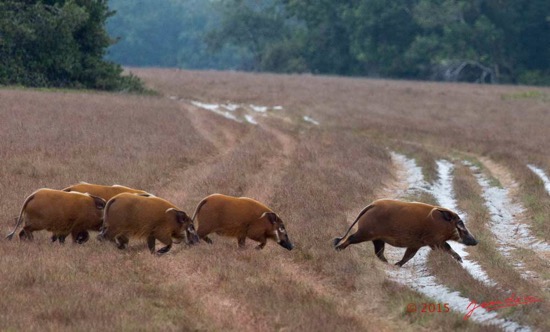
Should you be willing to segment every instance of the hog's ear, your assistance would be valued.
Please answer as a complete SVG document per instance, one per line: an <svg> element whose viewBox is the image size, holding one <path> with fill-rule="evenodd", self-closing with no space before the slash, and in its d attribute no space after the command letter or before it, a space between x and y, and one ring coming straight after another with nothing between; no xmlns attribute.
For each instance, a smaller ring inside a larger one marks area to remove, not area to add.
<svg viewBox="0 0 550 332"><path fill-rule="evenodd" d="M449 222L452 221L453 217L453 213L447 210L439 209L438 210L441 214L444 220Z"/></svg>
<svg viewBox="0 0 550 332"><path fill-rule="evenodd" d="M191 220L187 214L183 211L177 211L178 221L179 222L183 224L186 222L191 221Z"/></svg>
<svg viewBox="0 0 550 332"><path fill-rule="evenodd" d="M181 223L182 224L189 219L188 215L183 211L175 209L176 208L170 208L166 210L165 213L168 213L172 211L175 213L177 222Z"/></svg>
<svg viewBox="0 0 550 332"><path fill-rule="evenodd" d="M260 217L259 219L262 219L263 217L267 217L271 224L275 224L278 218L276 214L273 212L264 212Z"/></svg>
<svg viewBox="0 0 550 332"><path fill-rule="evenodd" d="M92 195L88 194L94 201L95 205L98 210L102 210L105 208L106 202L105 200L97 196Z"/></svg>

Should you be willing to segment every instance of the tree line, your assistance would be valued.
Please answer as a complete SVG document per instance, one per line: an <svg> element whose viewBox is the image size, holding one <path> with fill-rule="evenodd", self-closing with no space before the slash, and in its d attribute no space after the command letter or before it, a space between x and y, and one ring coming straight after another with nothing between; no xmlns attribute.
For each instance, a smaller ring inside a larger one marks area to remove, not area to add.
<svg viewBox="0 0 550 332"><path fill-rule="evenodd" d="M277 72L306 72L320 74L496 83L533 84L550 85L550 0L340 0L176 0L154 1L111 0L111 7L118 11L108 24L110 33L121 38L120 42L110 49L109 58L124 64L140 66L160 66L199 69L206 68Z"/></svg>
<svg viewBox="0 0 550 332"><path fill-rule="evenodd" d="M289 73L298 73L495 83L550 85L550 0L413 0L198 0L0 0L0 85L12 84L30 86L89 88L93 89L142 91L144 87L135 76L124 76L121 65L175 67L190 69L227 69Z"/></svg>

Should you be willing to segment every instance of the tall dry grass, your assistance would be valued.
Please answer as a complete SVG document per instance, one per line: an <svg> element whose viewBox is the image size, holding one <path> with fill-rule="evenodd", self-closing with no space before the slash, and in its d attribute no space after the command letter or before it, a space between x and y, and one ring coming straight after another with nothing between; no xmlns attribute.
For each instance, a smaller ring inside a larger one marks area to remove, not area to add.
<svg viewBox="0 0 550 332"><path fill-rule="evenodd" d="M530 161L550 171L550 159L544 157L548 147L548 100L528 97L529 87L459 85L292 75L271 75L148 69L132 70L162 95L145 97L88 93L43 92L28 90L0 90L0 168L0 213L8 232L25 196L41 186L60 188L80 180L108 184L117 183L142 188L174 202L190 214L202 197L215 192L259 198L277 212L285 222L296 249L289 252L271 242L260 252L248 241L246 250L238 250L235 239L212 236L214 244L191 247L178 246L161 259L149 254L144 243L133 241L126 252L93 240L82 246L49 244L46 234L41 234L34 243L0 241L1 286L5 295L0 302L0 329L33 330L50 329L79 330L101 329L218 330L411 330L488 329L454 312L447 315L406 314L407 303L434 302L386 278L385 265L375 258L371 243L360 244L338 254L331 248L331 238L342 235L360 210L395 180L389 150L398 150L416 158L423 166L427 180L436 180L435 159L465 153L489 157L507 165L518 180L528 179L533 191L522 187L521 193L533 201L533 219L543 214L549 203L540 193L540 184L521 165ZM283 106L272 118L260 119L260 126L236 123L190 105L187 100ZM502 293L475 284L449 256L436 253L430 257L430 268L444 284L489 299ZM478 192L463 169L457 189L463 209L478 211L479 219L468 226L491 242ZM476 256L503 287L529 292L547 291L530 284L516 288L516 273L507 267L500 274L481 254ZM547 304L502 314L532 326L544 328L541 313ZM498 260L499 254L485 243L478 248ZM302 116L310 115L321 123L319 127L303 122ZM543 237L550 231L541 226L535 226Z"/></svg>

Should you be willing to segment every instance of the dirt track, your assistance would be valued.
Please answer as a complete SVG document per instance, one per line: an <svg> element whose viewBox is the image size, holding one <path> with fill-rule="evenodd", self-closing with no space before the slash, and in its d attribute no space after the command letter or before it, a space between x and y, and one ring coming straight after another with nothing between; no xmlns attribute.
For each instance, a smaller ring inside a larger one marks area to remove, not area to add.
<svg viewBox="0 0 550 332"><path fill-rule="evenodd" d="M264 201L271 201L273 195L261 189L272 186L281 181L293 155L299 140L274 127L293 129L301 124L262 119L258 128L263 131L262 138L268 141L273 150L265 164L263 171L252 176L252 188L245 190L245 195L258 198ZM466 305L475 300L458 297L445 286L437 283L426 267L427 259L427 253L423 252L416 260L412 260L409 264L413 266L409 273L406 266L400 272L390 267L386 269L389 276L404 285L408 285L414 290L419 290L427 296L436 298L440 301L465 306L455 309L463 314L467 314ZM440 201L442 205L457 210L456 203L449 205L447 195L454 196L452 185L452 167L446 176L450 176L445 187L437 189L427 184L422 180L418 183L410 182L411 178L419 175L408 175L411 160L407 160L403 155L399 155L395 158L392 166L393 180L388 180L375 196L382 197L398 198L411 194L410 190L428 191L435 201ZM366 330L374 317L365 315L363 310L368 310L368 306L364 305L360 296L354 299L350 294L322 285L322 281L304 273L304 267L288 261L284 262L277 260L276 264L280 265L279 270L288 278L300 282L314 293L335 298L347 298L340 305L351 305L357 309L350 313ZM487 157L476 157L491 175L501 182L504 187L512 188L509 199L518 200L517 185L514 184L513 174ZM481 309L472 320L485 324L493 324L507 330L530 330L531 327L500 318L497 313L490 313ZM479 263L464 257L464 265L471 266L471 276L484 282L486 287L502 290L501 286L495 281L490 279ZM539 276L539 271L546 273L546 264L535 267L533 271L528 271L521 263L522 269L519 273L526 272L531 282L539 283L545 290L548 280ZM397 261L404 251L389 249L388 256L393 260ZM514 216L520 219L516 222L525 223L525 215L520 213ZM544 247L539 254L546 258L549 252ZM417 278L424 281L410 283L410 278ZM354 219L353 213L347 213L349 221ZM467 256L463 248L455 248ZM368 254L369 250L361 249L361 253ZM421 289L430 289L436 292L425 292ZM195 109L194 111L204 112L204 109ZM216 146L222 142L213 142ZM529 267L534 267L533 263L529 263ZM509 234L502 234L505 238ZM280 111L277 117L281 118ZM421 186L415 189L415 185Z"/></svg>

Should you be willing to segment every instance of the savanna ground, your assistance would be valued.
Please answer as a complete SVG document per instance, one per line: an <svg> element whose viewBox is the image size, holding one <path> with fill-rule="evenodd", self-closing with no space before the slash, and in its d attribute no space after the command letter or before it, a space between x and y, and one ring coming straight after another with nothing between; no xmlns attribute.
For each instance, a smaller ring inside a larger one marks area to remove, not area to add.
<svg viewBox="0 0 550 332"><path fill-rule="evenodd" d="M541 180L526 167L533 163L550 174L550 89L527 87L428 83L327 77L137 69L132 72L143 78L149 87L159 92L157 97L64 91L48 91L2 88L0 94L0 212L4 233L11 231L24 198L40 187L61 188L79 181L137 187L166 198L191 214L202 197L215 192L252 197L266 203L283 218L295 249L290 252L271 242L260 252L249 239L245 250L238 249L236 240L212 235L213 243L187 247L177 244L168 255L157 257L149 253L144 240L131 240L127 251L92 239L84 245L50 243L47 232L36 232L34 243L0 240L0 330L97 330L324 331L499 330L503 327L463 319L462 308L451 308L449 313L407 313L407 304L439 303L394 280L387 273L398 269L375 258L372 243L362 243L336 253L330 239L343 234L361 209L375 198L396 197L403 180L390 152L396 152L415 160L429 183L437 180L436 160L445 159L454 163L453 186L460 209L468 214L467 226L481 244L466 250L496 284L490 287L476 280L446 253L430 251L427 267L438 282L466 298L480 301L503 300L513 293L519 296L537 296L542 302L499 310L497 316L540 331L550 331L549 257L524 248L505 258L490 228L489 211L482 196L482 189L468 165L475 165L500 188L515 182L512 199L526 209L515 217L538 239L550 242L550 198ZM194 105L190 101L283 107L254 115L258 125L230 120ZM517 260L537 277L527 278L513 265ZM435 198L420 194L405 199L433 202ZM303 120L305 115L315 119L319 126ZM414 266L414 259L402 268Z"/></svg>

